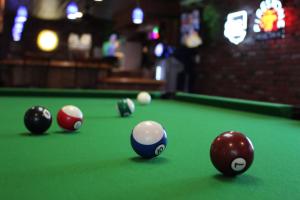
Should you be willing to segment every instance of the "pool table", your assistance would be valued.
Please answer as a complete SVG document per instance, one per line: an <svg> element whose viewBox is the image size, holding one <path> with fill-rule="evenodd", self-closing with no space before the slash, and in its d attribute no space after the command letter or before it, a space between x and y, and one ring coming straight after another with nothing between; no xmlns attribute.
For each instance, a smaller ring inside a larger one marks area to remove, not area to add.
<svg viewBox="0 0 300 200"><path fill-rule="evenodd" d="M213 199L225 200L240 199L246 200L259 199L300 199L300 122L292 118L296 112L294 106L192 94L181 93L166 95L156 92L151 93L154 98L150 105L143 106L136 103L136 110L131 117L120 118L116 111L116 103L118 99L125 97L135 98L137 92L133 91L58 90L40 89L17 89L1 88L0 93L1 126L0 131L0 200L26 200L81 199L85 200L94 199ZM241 175L233 178L222 176L213 166L209 157L210 144L217 135L227 130L236 130L244 133L252 140L255 150L254 162L247 172ZM135 154L130 145L130 137L131 131L135 125L144 120L153 120L159 122L165 127L168 137L168 144L166 150L159 156L150 160L142 159ZM46 134L38 136L28 134L23 122L24 112L33 105L41 105L47 107L53 115L53 122ZM55 119L58 111L63 105L72 104L80 107L84 115L84 123L80 130L74 133L65 133L58 126Z"/></svg>

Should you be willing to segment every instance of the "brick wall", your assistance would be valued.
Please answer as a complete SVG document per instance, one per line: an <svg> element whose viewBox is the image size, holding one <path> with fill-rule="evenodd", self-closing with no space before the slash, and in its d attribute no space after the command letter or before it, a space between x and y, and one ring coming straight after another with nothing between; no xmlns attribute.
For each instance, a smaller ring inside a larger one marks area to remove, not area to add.
<svg viewBox="0 0 300 200"><path fill-rule="evenodd" d="M261 41L255 40L252 28L255 16L255 12L259 5L260 1L255 3L249 0L231 0L225 5L218 5L218 9L223 13L221 17L224 22L226 17L225 13L245 9L248 11L248 30L246 40L238 46L232 44L220 34L219 39L213 43L208 44L200 48L201 62L196 67L197 75L195 83L195 91L199 93L205 94L256 100L295 104L300 104L300 0L290 0L282 1L285 9L286 19L285 38Z"/></svg>

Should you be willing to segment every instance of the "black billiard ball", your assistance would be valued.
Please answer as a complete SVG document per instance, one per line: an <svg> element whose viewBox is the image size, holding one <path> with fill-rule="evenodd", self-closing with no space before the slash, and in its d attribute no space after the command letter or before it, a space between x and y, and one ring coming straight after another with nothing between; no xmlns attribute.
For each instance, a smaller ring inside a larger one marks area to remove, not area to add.
<svg viewBox="0 0 300 200"><path fill-rule="evenodd" d="M242 133L233 131L229 131L221 134L212 142L210 150L210 157L212 162L216 169L222 173L227 176L234 176L242 173L246 171L251 165L253 161L254 157L254 148L252 143L250 139Z"/></svg>
<svg viewBox="0 0 300 200"><path fill-rule="evenodd" d="M52 118L51 114L48 109L45 108L41 106L33 106L26 111L24 118L24 123L26 127L31 133L36 134L43 134L50 126L52 122Z"/></svg>

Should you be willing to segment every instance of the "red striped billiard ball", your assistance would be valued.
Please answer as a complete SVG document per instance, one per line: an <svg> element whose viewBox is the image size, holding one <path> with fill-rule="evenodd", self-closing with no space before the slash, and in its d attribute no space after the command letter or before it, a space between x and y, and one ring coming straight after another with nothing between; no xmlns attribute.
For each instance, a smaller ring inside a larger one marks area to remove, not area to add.
<svg viewBox="0 0 300 200"><path fill-rule="evenodd" d="M78 107L71 105L66 105L60 109L57 115L57 121L60 127L65 130L68 131L73 131L77 130L81 127L83 120L83 115L81 111Z"/></svg>
<svg viewBox="0 0 300 200"><path fill-rule="evenodd" d="M251 165L253 161L254 157L254 148L252 143L250 139L242 133L233 131L229 131L221 134L212 142L210 150L210 157L212 162L216 169L222 173L227 176L234 176L242 173L246 171Z"/></svg>

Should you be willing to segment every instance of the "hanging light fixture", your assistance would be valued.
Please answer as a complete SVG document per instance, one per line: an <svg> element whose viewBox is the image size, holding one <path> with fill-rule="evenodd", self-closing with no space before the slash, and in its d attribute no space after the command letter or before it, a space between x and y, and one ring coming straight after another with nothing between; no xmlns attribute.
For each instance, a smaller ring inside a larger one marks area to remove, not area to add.
<svg viewBox="0 0 300 200"><path fill-rule="evenodd" d="M71 1L67 6L66 11L67 18L71 20L77 19L82 17L83 15L83 13L79 11L78 6L75 2Z"/></svg>
<svg viewBox="0 0 300 200"><path fill-rule="evenodd" d="M135 7L132 13L132 22L135 24L141 24L143 23L144 15L143 10L139 7L139 3L137 1L137 7Z"/></svg>
<svg viewBox="0 0 300 200"><path fill-rule="evenodd" d="M53 51L57 48L59 41L57 33L51 30L45 30L47 29L43 30L38 34L37 41L37 45L42 51L49 52Z"/></svg>

